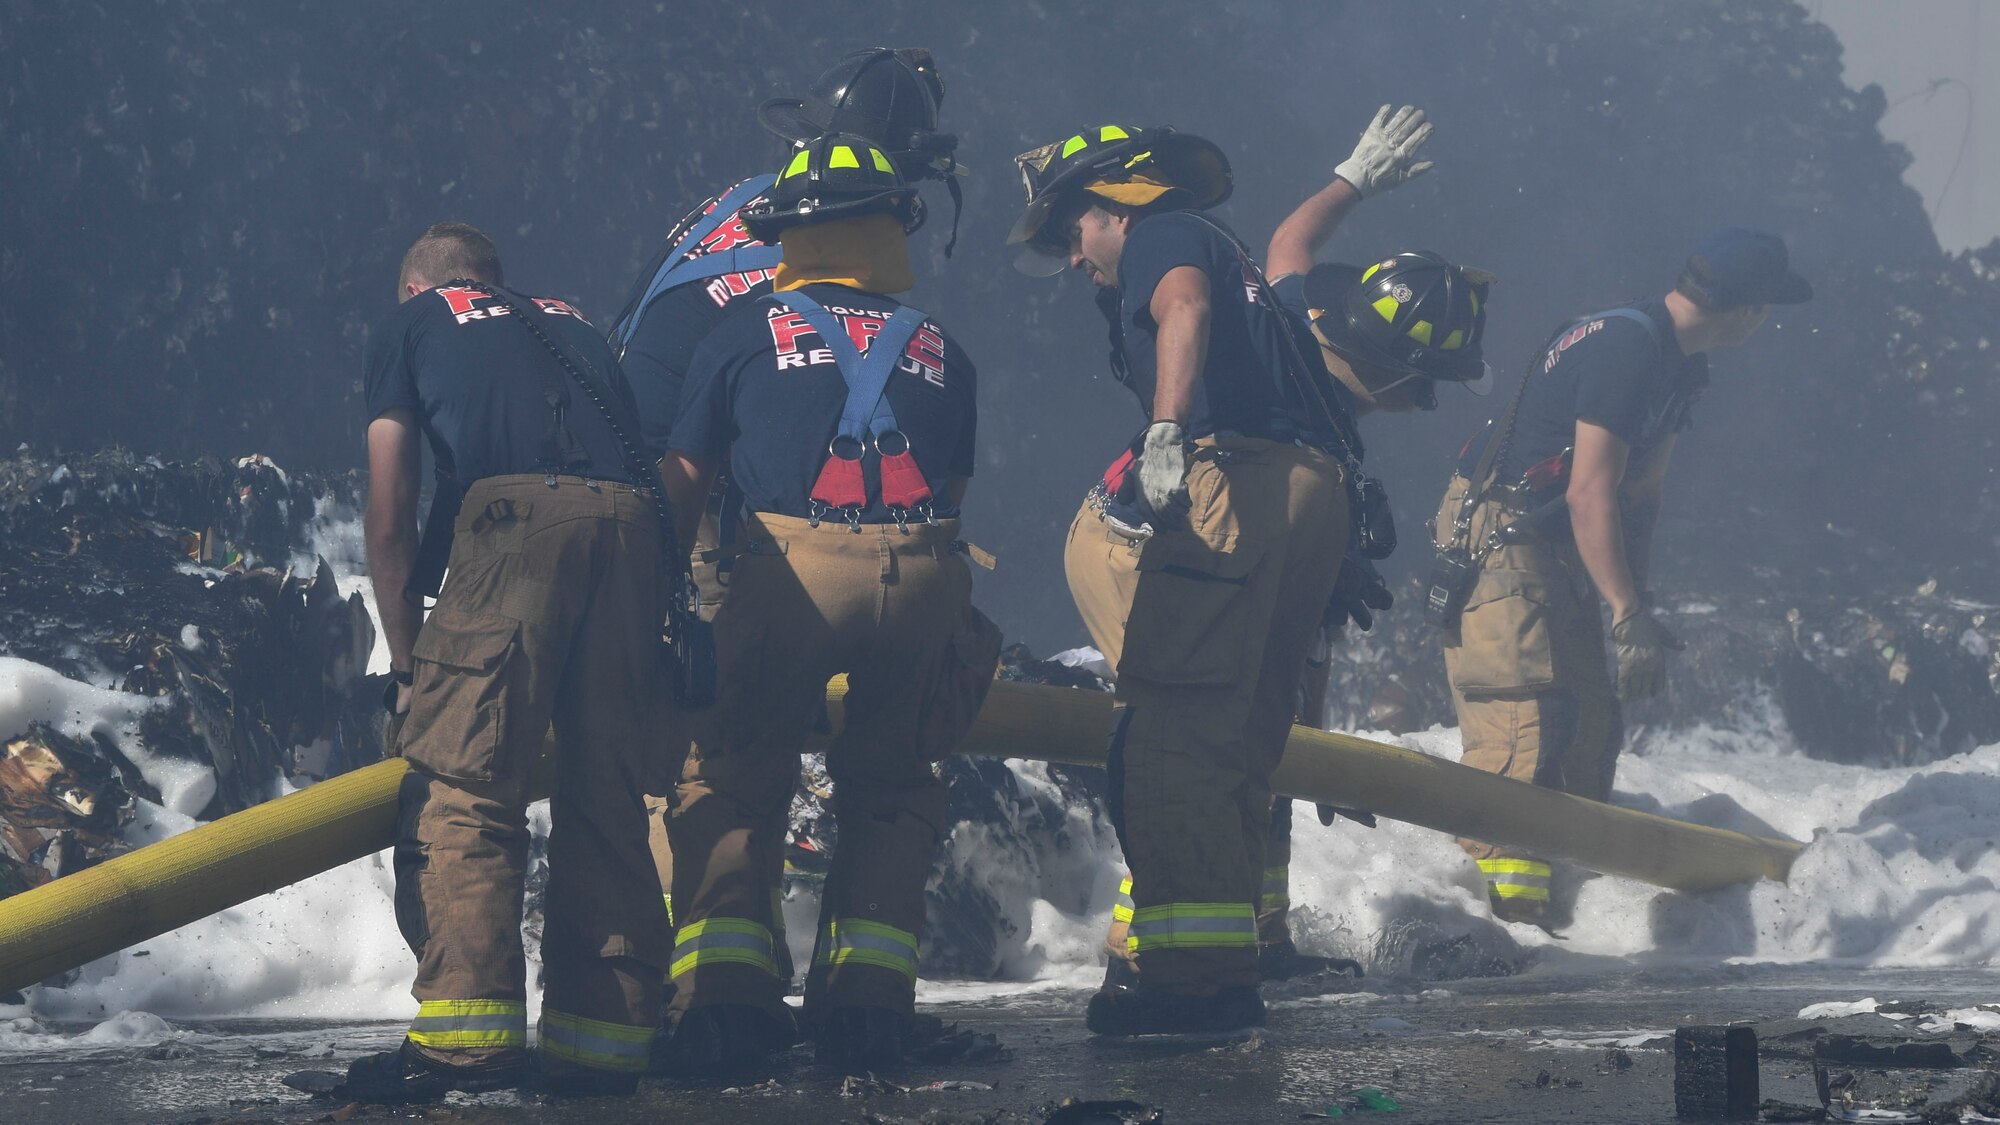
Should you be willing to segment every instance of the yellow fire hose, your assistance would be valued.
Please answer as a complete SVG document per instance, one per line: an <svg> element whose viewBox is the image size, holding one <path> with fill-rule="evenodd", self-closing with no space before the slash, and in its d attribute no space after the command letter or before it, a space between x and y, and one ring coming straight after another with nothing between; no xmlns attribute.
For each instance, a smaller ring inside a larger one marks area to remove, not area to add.
<svg viewBox="0 0 2000 1125"><path fill-rule="evenodd" d="M0 992L15 990L392 845L404 762L389 760L350 772L0 901ZM1591 869L1685 891L1702 891L1763 878L1783 880L1802 845L1675 821L1535 787L1371 740L1295 727L1272 785L1282 795L1357 808L1440 831L1514 846ZM998 681L959 753L1102 766L1112 701L1104 694ZM846 681L829 684L828 707L838 722Z"/></svg>

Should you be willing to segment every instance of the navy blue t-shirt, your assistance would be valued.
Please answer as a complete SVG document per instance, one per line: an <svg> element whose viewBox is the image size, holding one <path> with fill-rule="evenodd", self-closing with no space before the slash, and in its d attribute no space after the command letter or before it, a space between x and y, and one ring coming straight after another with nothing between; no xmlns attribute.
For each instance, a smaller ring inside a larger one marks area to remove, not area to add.
<svg viewBox="0 0 2000 1125"><path fill-rule="evenodd" d="M800 315L769 296L744 303L704 339L692 358L668 448L715 457L728 456L728 472L749 510L802 518L810 515L810 496L842 414L848 390L832 353ZM952 338L928 319L910 340L886 390L888 402L935 497L937 515L956 515L944 498L948 478L974 474L977 378L972 364ZM844 323L857 346L862 346L901 306L895 299L833 284L810 284L802 290ZM862 522L890 522L893 518L879 500L878 455L870 448L862 463L871 498Z"/></svg>
<svg viewBox="0 0 2000 1125"><path fill-rule="evenodd" d="M1629 443L1634 464L1660 439L1690 427L1688 408L1707 380L1707 356L1682 354L1663 298L1654 298L1631 305L1648 316L1658 328L1657 335L1626 316L1594 316L1575 325L1553 341L1528 374L1511 445L1497 469L1499 482L1515 482L1529 468L1573 447L1578 419L1599 424Z"/></svg>
<svg viewBox="0 0 2000 1125"><path fill-rule="evenodd" d="M699 343L741 302L771 292L774 270L756 270L681 283L658 296L641 314L622 355L623 367L640 404L645 430L641 438L654 452L664 450L688 366ZM751 236L739 217L732 217L680 258L689 262L720 251L765 245ZM712 197L682 218L665 240L669 251L728 194ZM640 278L627 304L635 303L652 281L652 272ZM763 203L761 194L747 201L740 210Z"/></svg>
<svg viewBox="0 0 2000 1125"><path fill-rule="evenodd" d="M1289 359L1281 331L1299 332L1304 326L1274 315L1259 301L1256 283L1231 241L1194 213L1178 211L1147 216L1130 228L1119 265L1119 282L1115 326L1125 370L1120 375L1151 419L1157 381L1157 329L1148 307L1158 284L1173 268L1189 264L1201 270L1208 279L1211 314L1208 347L1189 418L1183 420L1192 439L1220 432L1288 441L1317 431L1304 421L1316 414L1304 411L1286 366Z"/></svg>
<svg viewBox="0 0 2000 1125"><path fill-rule="evenodd" d="M465 485L489 476L544 472L551 415L538 369L561 373L552 353L507 312L496 310L491 296L481 289L444 285L407 300L373 332L367 348L364 395L370 420L395 407L410 409L427 436L439 465ZM566 424L589 460L564 472L604 480L630 481L618 441L595 405L581 389L571 385ZM574 308L558 299L535 297L553 328L630 402L631 395L602 337Z"/></svg>

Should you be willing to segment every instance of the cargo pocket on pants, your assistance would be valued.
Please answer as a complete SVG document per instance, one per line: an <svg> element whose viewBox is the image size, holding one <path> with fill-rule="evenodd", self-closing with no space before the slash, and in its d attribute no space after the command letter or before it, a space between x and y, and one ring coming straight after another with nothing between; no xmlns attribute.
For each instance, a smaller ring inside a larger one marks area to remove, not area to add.
<svg viewBox="0 0 2000 1125"><path fill-rule="evenodd" d="M495 777L495 760L505 738L506 668L518 642L519 623L508 618L462 615L440 609L425 623L414 646L414 696L403 734L402 755L413 764L435 775L463 780L488 781Z"/></svg>
<svg viewBox="0 0 2000 1125"><path fill-rule="evenodd" d="M1459 644L1454 667L1454 686L1465 694L1540 689L1555 683L1550 630L1554 594L1543 576L1531 570L1498 569L1482 572L1469 598L1459 623Z"/></svg>
<svg viewBox="0 0 2000 1125"><path fill-rule="evenodd" d="M1252 629L1262 624L1244 621L1240 603L1262 552L1242 546L1231 552L1219 552L1184 534L1157 537L1142 547L1137 588L1127 624L1119 674L1166 686L1209 686L1233 683L1244 676Z"/></svg>
<svg viewBox="0 0 2000 1125"><path fill-rule="evenodd" d="M966 604L940 662L938 678L926 702L919 726L920 747L926 757L934 761L951 753L971 727L991 690L1003 640L1000 628L975 606Z"/></svg>

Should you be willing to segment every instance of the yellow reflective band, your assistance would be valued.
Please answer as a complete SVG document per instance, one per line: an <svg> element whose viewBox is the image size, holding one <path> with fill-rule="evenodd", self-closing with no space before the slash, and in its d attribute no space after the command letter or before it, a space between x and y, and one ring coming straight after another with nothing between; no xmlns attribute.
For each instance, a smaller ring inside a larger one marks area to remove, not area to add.
<svg viewBox="0 0 2000 1125"><path fill-rule="evenodd" d="M1393 322L1395 316L1401 306L1393 297L1385 296L1372 303L1372 307L1387 321Z"/></svg>
<svg viewBox="0 0 2000 1125"><path fill-rule="evenodd" d="M1430 321L1420 319L1405 333L1410 337L1427 346L1431 343L1434 327Z"/></svg>
<svg viewBox="0 0 2000 1125"><path fill-rule="evenodd" d="M435 1049L498 1048L525 1048L527 1044L526 1029L526 1007L523 1001L477 1000L434 1000L421 1002L418 1016L413 1020L408 1033L410 1040L422 1046Z"/></svg>
<svg viewBox="0 0 2000 1125"><path fill-rule="evenodd" d="M828 168L861 168L858 159L852 148L846 145L836 145L831 150L828 161Z"/></svg>
<svg viewBox="0 0 2000 1125"><path fill-rule="evenodd" d="M1261 900L1261 909L1267 911L1281 909L1288 909L1290 900L1287 893L1280 892L1278 893L1265 893Z"/></svg>
<svg viewBox="0 0 2000 1125"><path fill-rule="evenodd" d="M1382 263L1376 263L1367 268L1364 272L1360 280L1363 284L1371 278L1382 268Z"/></svg>
<svg viewBox="0 0 2000 1125"><path fill-rule="evenodd" d="M1129 134L1122 128L1114 125L1101 128L1099 134L1099 142L1107 142L1115 140L1129 139Z"/></svg>
<svg viewBox="0 0 2000 1125"><path fill-rule="evenodd" d="M915 982L918 964L916 935L882 923L852 918L836 918L823 928L821 943L815 958L815 965L834 966L850 964L867 965L895 972Z"/></svg>
<svg viewBox="0 0 2000 1125"><path fill-rule="evenodd" d="M1503 899L1524 899L1532 901L1547 902L1550 898L1550 890L1545 886L1536 886L1493 883L1489 885L1490 892Z"/></svg>
<svg viewBox="0 0 2000 1125"><path fill-rule="evenodd" d="M802 148L794 157L788 165L781 178L787 178L804 173L808 170L810 159L810 152Z"/></svg>
<svg viewBox="0 0 2000 1125"><path fill-rule="evenodd" d="M1062 147L1059 158L1066 158L1086 147L1088 143L1082 135L1078 134L1069 139Z"/></svg>
<svg viewBox="0 0 2000 1125"><path fill-rule="evenodd" d="M1456 350L1464 344L1465 332L1461 329L1454 329L1440 346L1440 350Z"/></svg>
<svg viewBox="0 0 2000 1125"><path fill-rule="evenodd" d="M688 924L678 932L669 974L677 978L698 967L729 963L746 965L777 976L772 936L768 928L747 918L709 917Z"/></svg>
<svg viewBox="0 0 2000 1125"><path fill-rule="evenodd" d="M1504 873L1534 875L1546 878L1551 874L1551 867L1547 863L1530 859L1496 858L1477 861L1479 869L1486 874Z"/></svg>
<svg viewBox="0 0 2000 1125"><path fill-rule="evenodd" d="M1248 902L1231 903L1174 903L1135 910L1128 947L1136 952L1164 949L1254 947L1256 943L1255 911Z"/></svg>
<svg viewBox="0 0 2000 1125"><path fill-rule="evenodd" d="M656 1028L596 1020L544 1008L540 1026L540 1049L544 1055L594 1069L624 1072L644 1071Z"/></svg>
<svg viewBox="0 0 2000 1125"><path fill-rule="evenodd" d="M1133 883L1129 876L1121 881L1117 897L1114 901L1113 914L1114 923L1130 923L1133 917L1134 903L1131 896Z"/></svg>
<svg viewBox="0 0 2000 1125"><path fill-rule="evenodd" d="M870 152L873 163L877 170L894 175L894 167L885 154L878 149L870 148Z"/></svg>
<svg viewBox="0 0 2000 1125"><path fill-rule="evenodd" d="M1260 909L1265 911L1289 908L1288 882L1288 867L1284 866L1265 868L1261 890Z"/></svg>

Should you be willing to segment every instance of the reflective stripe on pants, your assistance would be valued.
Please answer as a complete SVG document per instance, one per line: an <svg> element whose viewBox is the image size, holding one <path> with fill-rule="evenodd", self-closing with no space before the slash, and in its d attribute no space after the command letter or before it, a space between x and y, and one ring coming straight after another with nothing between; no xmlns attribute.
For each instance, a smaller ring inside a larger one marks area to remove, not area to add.
<svg viewBox="0 0 2000 1125"><path fill-rule="evenodd" d="M540 1021L540 1049L544 1057L599 1070L626 1072L641 1072L646 1065L656 1029L591 1019L545 1008Z"/></svg>
<svg viewBox="0 0 2000 1125"><path fill-rule="evenodd" d="M1503 899L1517 898L1540 902L1548 902L1551 867L1547 864L1536 860L1505 858L1493 858L1476 861L1492 893Z"/></svg>
<svg viewBox="0 0 2000 1125"><path fill-rule="evenodd" d="M742 964L776 976L778 972L773 953L773 934L765 925L747 919L714 916L689 923L680 929L674 950L671 975L677 978L700 966L728 963Z"/></svg>
<svg viewBox="0 0 2000 1125"><path fill-rule="evenodd" d="M526 1045L526 1004L518 1001L476 999L472 1000L430 1000L421 1002L419 1014L412 1022L408 1035L409 1039L421 1046L437 1050L456 1050L472 1048L507 1048L524 1049Z"/></svg>
<svg viewBox="0 0 2000 1125"><path fill-rule="evenodd" d="M1240 947L1254 949L1257 942L1255 912L1249 903L1174 903L1135 910L1128 940L1130 950L1143 954L1149 950Z"/></svg>
<svg viewBox="0 0 2000 1125"><path fill-rule="evenodd" d="M1132 895L1133 880L1128 876L1121 881L1112 914L1114 922L1129 924L1133 920L1134 906Z"/></svg>
<svg viewBox="0 0 2000 1125"><path fill-rule="evenodd" d="M815 964L823 966L865 964L901 973L914 983L918 966L918 940L916 935L885 924L854 918L836 918L824 926L820 946L815 957Z"/></svg>
<svg viewBox="0 0 2000 1125"><path fill-rule="evenodd" d="M1265 868L1263 875L1260 909L1265 910L1283 909L1289 907L1288 881L1288 866L1283 866Z"/></svg>

